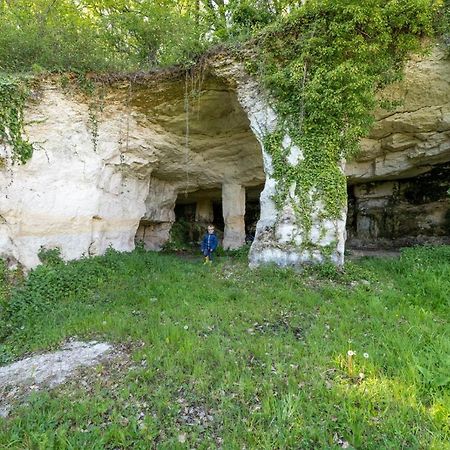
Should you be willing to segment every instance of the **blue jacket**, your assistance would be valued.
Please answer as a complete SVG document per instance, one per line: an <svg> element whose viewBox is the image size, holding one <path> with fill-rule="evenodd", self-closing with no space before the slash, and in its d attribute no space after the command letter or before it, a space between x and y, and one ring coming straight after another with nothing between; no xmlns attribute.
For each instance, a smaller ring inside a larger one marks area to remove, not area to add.
<svg viewBox="0 0 450 450"><path fill-rule="evenodd" d="M216 235L212 234L206 233L202 239L201 250L204 251L206 250L213 251L217 248L218 244L218 240Z"/></svg>

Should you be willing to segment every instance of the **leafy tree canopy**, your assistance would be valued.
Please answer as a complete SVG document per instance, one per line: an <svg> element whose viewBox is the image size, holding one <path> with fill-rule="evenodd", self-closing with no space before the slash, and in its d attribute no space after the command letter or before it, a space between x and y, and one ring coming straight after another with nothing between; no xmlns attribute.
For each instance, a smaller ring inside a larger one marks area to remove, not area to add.
<svg viewBox="0 0 450 450"><path fill-rule="evenodd" d="M0 70L16 72L43 69L53 71L105 71L145 69L179 63L188 64L199 54L210 46L223 42L238 41L248 39L254 31L260 29L281 16L288 14L301 5L302 1L276 0L0 0Z"/></svg>

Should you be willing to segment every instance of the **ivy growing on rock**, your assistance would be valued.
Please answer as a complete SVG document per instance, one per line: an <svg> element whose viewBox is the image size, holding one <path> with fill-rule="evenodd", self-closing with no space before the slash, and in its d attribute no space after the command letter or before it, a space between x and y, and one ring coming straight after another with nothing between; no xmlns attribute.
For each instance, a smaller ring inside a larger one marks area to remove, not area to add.
<svg viewBox="0 0 450 450"><path fill-rule="evenodd" d="M281 180L278 203L288 194L287 184L295 180L300 199L296 206L304 218L314 199L322 199L329 217L338 217L345 201L345 180L339 168L340 161L353 155L357 150L359 138L367 133L372 124L376 90L400 77L403 65L409 53L419 49L422 38L433 34L433 27L448 39L450 10L450 0L266 0L235 0L225 3L221 0L123 0L116 2L105 0L60 1L44 0L34 1L32 7L24 0L0 3L0 16L4 30L0 38L0 70L12 73L67 73L101 73L132 72L177 64L190 68L203 52L216 44L234 46L245 41L259 53L257 72L276 100L276 108L281 119L276 134L267 137L267 148L277 162L275 169L277 178ZM0 140L12 146L16 161L24 162L31 156L32 146L23 136L23 108L27 91L25 83L16 77L1 75L0 80ZM286 130L297 147L301 148L304 158L299 167L289 167L278 143ZM91 108L90 123L95 148L97 144L97 126L95 110ZM306 192L315 194L307 199Z"/></svg>
<svg viewBox="0 0 450 450"><path fill-rule="evenodd" d="M265 137L265 148L272 158L274 176L277 181L276 204L280 207L289 201L305 231L309 232L314 203L323 204L324 216L331 219L339 219L346 202L346 179L341 168L342 162L351 158L358 152L360 139L369 133L374 121L374 110L377 105L377 93L386 85L401 79L404 65L410 54L424 49L424 38L433 35L433 24L442 2L430 0L412 0L407 2L396 0L353 0L338 2L331 0L305 2L305 6L264 31L257 41L258 62L251 67L264 83L273 98L279 121L276 131ZM303 153L298 164L289 163L288 157L294 145ZM288 146L282 144L287 133L292 140ZM294 196L290 191L295 183Z"/></svg>
<svg viewBox="0 0 450 450"><path fill-rule="evenodd" d="M0 75L0 142L11 147L13 162L25 163L31 156L33 152L33 145L24 136L24 114L23 112L28 90L25 82L20 78L4 75Z"/></svg>

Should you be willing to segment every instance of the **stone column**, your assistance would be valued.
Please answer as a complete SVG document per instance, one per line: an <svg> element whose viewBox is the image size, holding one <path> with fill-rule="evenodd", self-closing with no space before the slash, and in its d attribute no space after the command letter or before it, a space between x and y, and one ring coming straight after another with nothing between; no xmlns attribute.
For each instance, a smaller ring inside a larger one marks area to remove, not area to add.
<svg viewBox="0 0 450 450"><path fill-rule="evenodd" d="M225 226L223 244L224 249L236 249L242 247L245 243L245 223L244 219L245 213L245 188L238 184L226 183L222 185L222 199L223 215Z"/></svg>
<svg viewBox="0 0 450 450"><path fill-rule="evenodd" d="M342 265L344 261L344 251L346 236L346 223L347 205L342 206L341 215L337 218L326 218L324 203L319 200L314 201L311 213L311 227L306 231L296 213L300 203L295 192L295 180L288 187L289 193L282 204L276 205L273 199L276 194L279 182L274 175L271 155L266 150L264 145L265 137L277 129L278 119L277 114L259 83L247 73L243 65L233 60L217 59L214 67L217 75L233 82L240 103L247 114L251 128L261 146L266 177L265 187L261 195L261 215L257 225L256 235L250 251L249 258L251 267L274 263L280 266L300 266L304 264L319 263L331 261L337 265ZM287 164L301 167L304 152L293 142L287 131L280 145L287 156ZM314 188L307 194L313 199L315 194ZM338 168L343 172L345 163L342 161Z"/></svg>
<svg viewBox="0 0 450 450"><path fill-rule="evenodd" d="M211 199L201 199L197 201L196 208L195 221L203 223L212 223L214 219L213 207Z"/></svg>
<svg viewBox="0 0 450 450"><path fill-rule="evenodd" d="M148 196L145 202L146 210L136 234L136 240L143 242L146 249L160 251L170 238L170 231L175 219L175 214L174 210L177 197L177 193L175 187L167 181L163 181L156 178L151 178Z"/></svg>

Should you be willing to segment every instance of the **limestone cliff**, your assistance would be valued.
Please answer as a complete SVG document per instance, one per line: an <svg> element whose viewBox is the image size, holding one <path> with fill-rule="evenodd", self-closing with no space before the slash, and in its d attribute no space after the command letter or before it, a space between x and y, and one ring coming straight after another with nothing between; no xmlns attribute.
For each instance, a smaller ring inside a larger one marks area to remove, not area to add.
<svg viewBox="0 0 450 450"><path fill-rule="evenodd" d="M350 211L348 223L349 244L354 247L386 247L428 243L450 243L450 196L447 192L450 187L450 83L450 59L436 49L432 54L424 58L412 60L408 65L404 81L392 86L384 93L387 98L398 101L401 105L392 111L378 111L376 124L370 136L362 142L362 151L356 160L347 164L347 173L350 185Z"/></svg>
<svg viewBox="0 0 450 450"><path fill-rule="evenodd" d="M405 79L400 83L391 86L382 94L385 98L400 104L396 109L388 111L377 111L377 121L369 137L362 141L362 151L355 161L347 162L346 173L351 183L412 177L430 171L434 165L450 161L450 60L436 48L429 56L410 61L406 69Z"/></svg>
<svg viewBox="0 0 450 450"><path fill-rule="evenodd" d="M276 212L272 199L276 183L271 177L270 158L262 147L262 135L276 122L276 115L258 85L246 74L242 67L226 58L216 57L196 80L177 77L153 80L118 81L106 87L98 99L87 98L48 79L34 94L26 110L27 134L36 147L32 159L23 166L11 165L9 148L1 148L0 183L0 256L33 268L39 261L37 255L40 248L60 247L65 259L103 253L109 246L124 251L133 249L136 237L145 242L148 248L159 249L167 240L175 218L174 209L177 202L196 201L198 216L211 219L211 202L219 200L223 203L226 245L231 248L242 245L244 238L245 191L261 191L261 215L251 255L254 264L273 261L284 265L321 259L321 255L292 249L291 242L303 239L288 207ZM394 111L377 111L377 124L370 136L362 141L363 151L356 161L348 161L345 169L350 185L382 182L414 177L431 171L437 165L450 162L450 63L437 51L427 57L409 62L405 81L389 89L388 96L401 100L401 105ZM345 211L340 221L329 223L321 218L318 204L312 234L318 246L334 245L332 255L337 263L342 262L345 238ZM440 199L443 216L449 208L448 200ZM292 159L301 158L301 149L292 149ZM358 193L360 200L367 189L360 186Z"/></svg>

